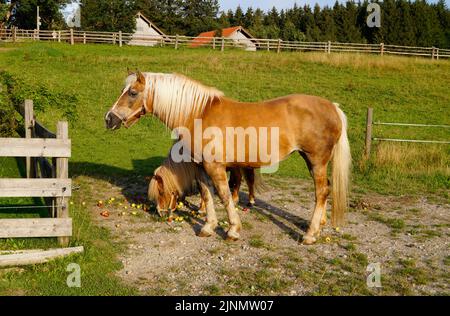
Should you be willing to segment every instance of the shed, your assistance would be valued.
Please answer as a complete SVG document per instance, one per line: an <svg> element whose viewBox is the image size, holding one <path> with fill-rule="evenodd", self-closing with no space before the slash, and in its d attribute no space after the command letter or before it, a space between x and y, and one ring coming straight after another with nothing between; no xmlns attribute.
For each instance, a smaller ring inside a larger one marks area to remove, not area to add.
<svg viewBox="0 0 450 316"><path fill-rule="evenodd" d="M131 42L130 40L129 45L144 46L154 46L160 43L166 38L166 35L152 22L139 11L136 15L136 30L132 37Z"/></svg>
<svg viewBox="0 0 450 316"><path fill-rule="evenodd" d="M257 42L253 36L245 29L241 26L237 26L233 27L225 28L222 31L222 37L234 40L236 44L244 45L247 51L256 51L257 47ZM198 35L191 43L191 47L197 47L205 45L211 43L213 39L216 35L216 31L210 31L208 32L204 32Z"/></svg>

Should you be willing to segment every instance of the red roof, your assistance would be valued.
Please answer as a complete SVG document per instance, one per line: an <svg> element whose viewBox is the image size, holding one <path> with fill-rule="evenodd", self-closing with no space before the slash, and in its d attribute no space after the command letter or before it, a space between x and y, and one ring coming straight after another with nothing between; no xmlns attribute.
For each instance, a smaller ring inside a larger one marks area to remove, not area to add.
<svg viewBox="0 0 450 316"><path fill-rule="evenodd" d="M207 31L209 32L204 32L200 34L194 39L192 40L191 47L196 47L201 46L207 44L211 42L216 33L216 31ZM234 27L224 28L222 31L222 36L226 38L230 37L231 35L240 30L242 31L244 30L241 26L238 26ZM246 34L251 37L249 33L245 31Z"/></svg>

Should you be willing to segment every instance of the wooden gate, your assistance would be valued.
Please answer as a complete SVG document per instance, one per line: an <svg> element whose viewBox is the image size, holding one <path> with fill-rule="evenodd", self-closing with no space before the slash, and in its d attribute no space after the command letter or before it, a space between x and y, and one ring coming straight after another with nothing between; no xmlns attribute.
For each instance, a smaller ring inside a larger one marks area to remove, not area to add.
<svg viewBox="0 0 450 316"><path fill-rule="evenodd" d="M25 138L0 138L0 157L26 157L26 179L0 179L0 197L37 197L44 198L50 210L48 218L18 219L0 219L0 238L57 237L60 245L66 246L69 242L69 238L72 234L72 220L69 216L69 201L72 190L72 183L68 176L68 159L71 155L71 141L68 137L68 122L58 122L56 136L35 120L32 101L27 99L21 109L21 113L24 117L25 125ZM47 158L52 158L50 163Z"/></svg>

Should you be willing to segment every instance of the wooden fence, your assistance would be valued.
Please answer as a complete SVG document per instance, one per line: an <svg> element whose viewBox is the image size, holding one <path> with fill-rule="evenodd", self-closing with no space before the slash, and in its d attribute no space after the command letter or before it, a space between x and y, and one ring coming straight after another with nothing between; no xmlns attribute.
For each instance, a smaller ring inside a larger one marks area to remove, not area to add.
<svg viewBox="0 0 450 316"><path fill-rule="evenodd" d="M71 196L72 184L68 176L68 159L71 155L71 141L68 137L68 122L58 122L56 135L50 132L35 119L33 111L33 104L32 100L26 100L20 110L24 118L25 130L25 138L0 138L0 157L26 157L26 171L27 179L0 179L0 197L40 197L45 199L51 218L25 219L0 219L0 238L39 237L57 237L60 245L67 245L72 234L72 221L69 217L69 200ZM48 156L52 158L52 162L47 161Z"/></svg>
<svg viewBox="0 0 450 316"><path fill-rule="evenodd" d="M167 35L159 36L141 35L137 36L131 33L115 32L86 32L72 29L68 30L23 30L14 28L12 29L0 29L0 40L5 41L16 41L31 40L65 42L72 44L102 43L122 46L130 44L146 46L172 46L176 49L183 47L207 47L223 51L226 49L234 48L249 49L249 41L232 39L220 37L208 38L202 38L176 35L172 36ZM314 42L284 41L280 39L256 39L251 39L252 46L258 50L273 51L279 53L283 51L315 51L327 53L338 52L344 52L363 53L383 55L387 54L394 55L416 56L427 57L434 59L446 58L450 58L450 49L442 49L434 47L416 47L395 45L375 44L346 43L332 42Z"/></svg>
<svg viewBox="0 0 450 316"><path fill-rule="evenodd" d="M418 127L441 128L450 128L449 125L423 124L397 123L374 122L373 117L373 108L368 108L367 114L366 125L365 153L366 160L370 158L372 143L372 141L391 142L413 143L434 144L450 144L450 141L426 140L404 139L387 138L383 138L373 137L373 126L379 125L380 126L386 126L409 127Z"/></svg>

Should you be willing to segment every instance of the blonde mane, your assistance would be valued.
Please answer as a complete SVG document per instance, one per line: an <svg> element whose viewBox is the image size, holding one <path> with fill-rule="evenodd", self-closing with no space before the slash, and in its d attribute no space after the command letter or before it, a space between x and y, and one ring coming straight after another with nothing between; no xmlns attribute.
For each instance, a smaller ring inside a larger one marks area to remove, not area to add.
<svg viewBox="0 0 450 316"><path fill-rule="evenodd" d="M182 75L174 74L144 73L146 81L146 91L145 95L153 99L153 114L161 119L169 128L173 129L177 127L184 126L191 120L196 118L200 118L208 104L212 104L213 99L223 97L223 93L215 88L206 86Z"/></svg>
<svg viewBox="0 0 450 316"><path fill-rule="evenodd" d="M155 170L154 175L160 176L163 180L164 188L164 192L176 192L181 197L187 196L196 193L198 189L196 183L196 179L202 175L203 171L200 166L192 162L186 162L176 163L168 156L160 167ZM156 201L158 194L157 180L151 180L149 188L149 196L151 200Z"/></svg>

